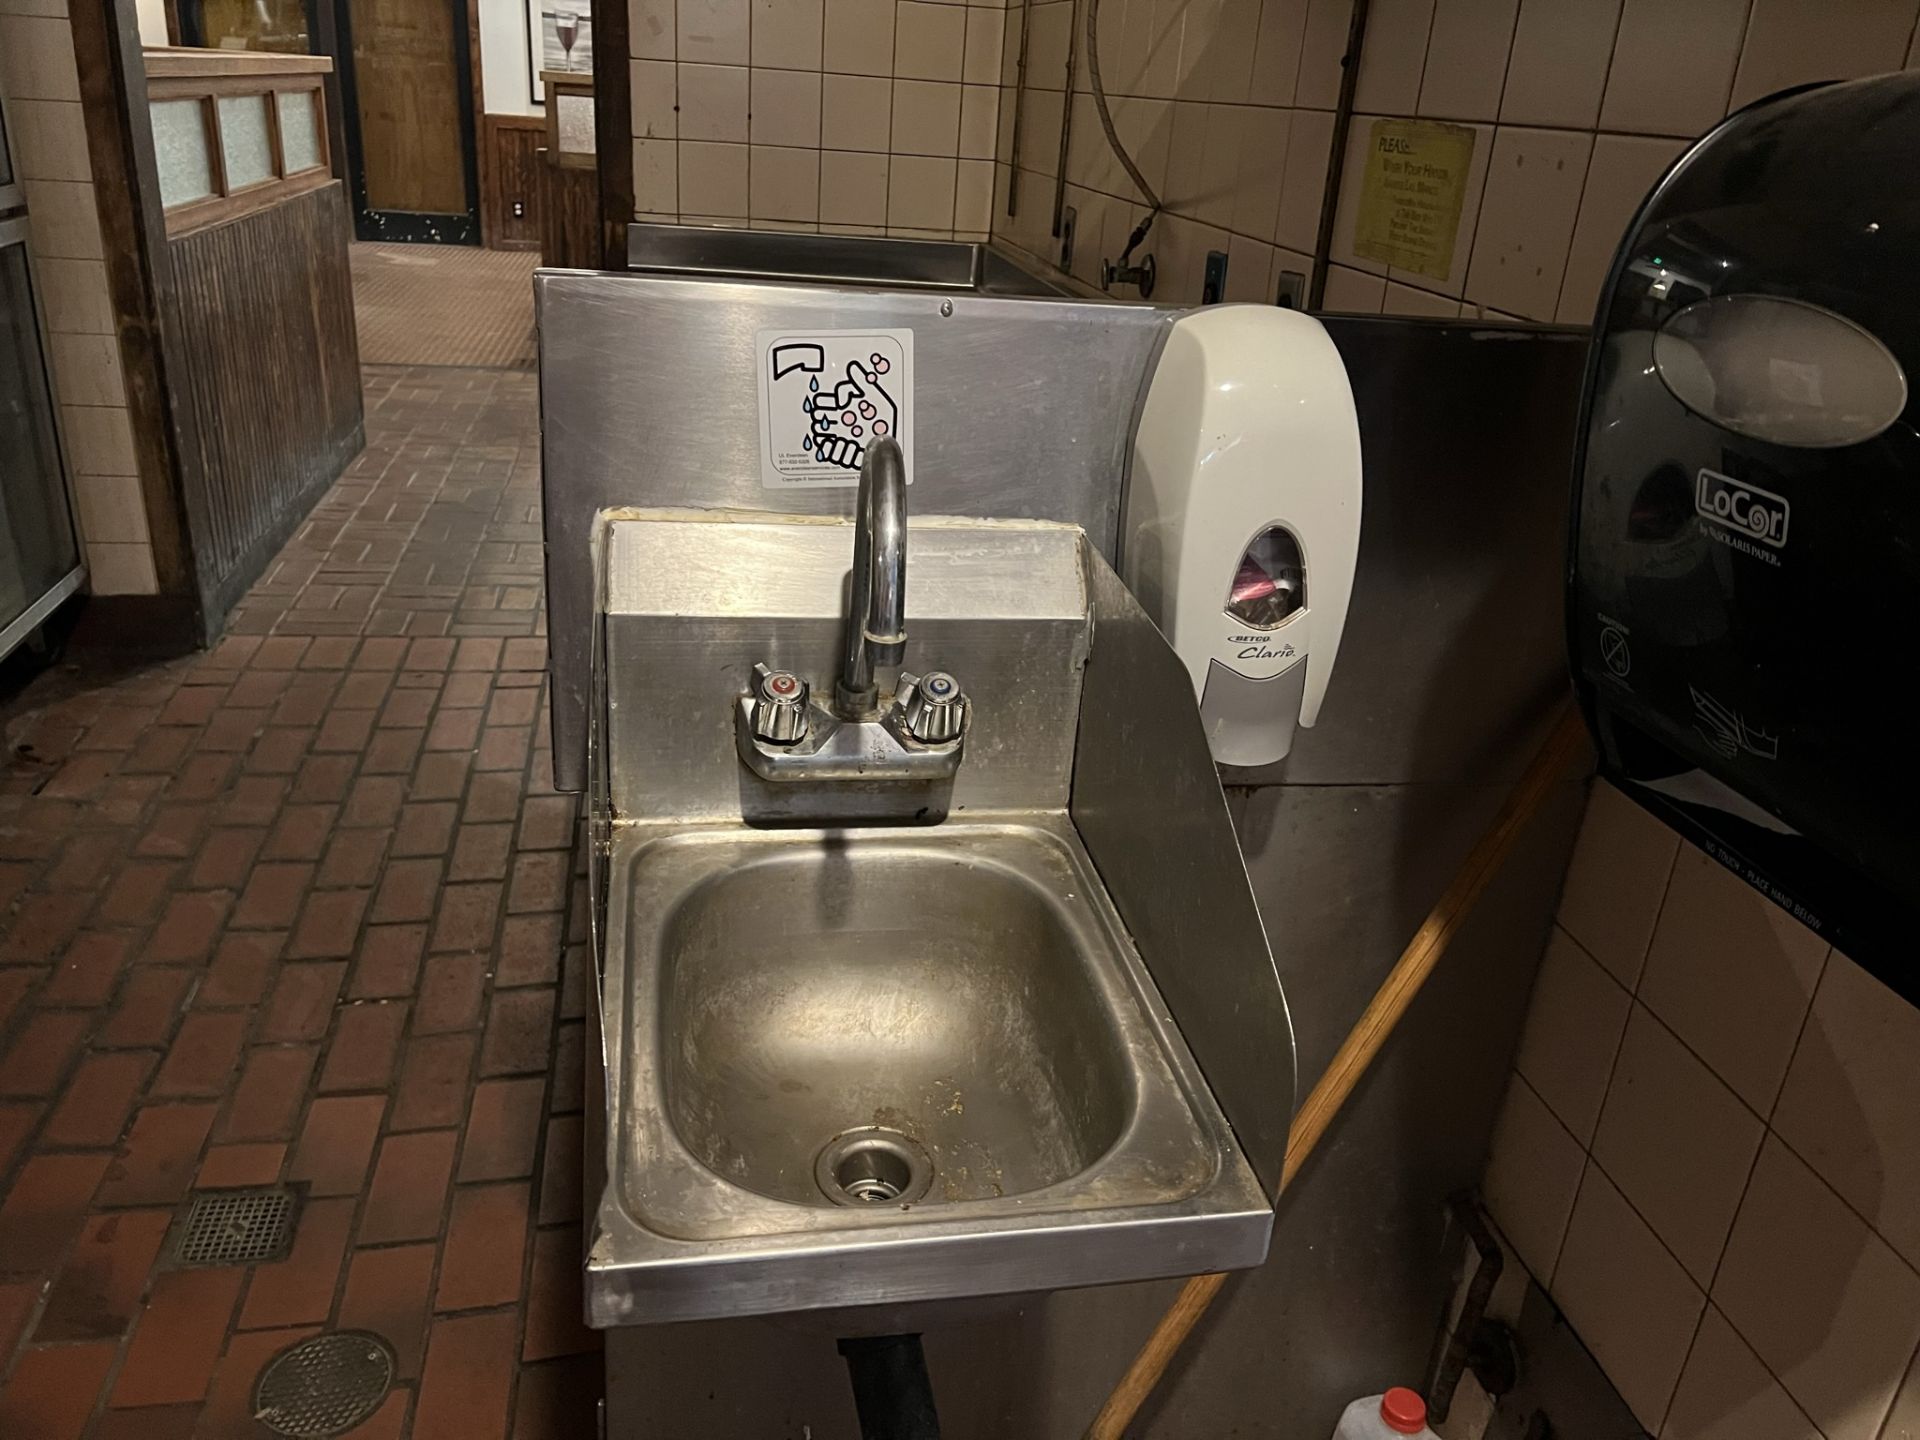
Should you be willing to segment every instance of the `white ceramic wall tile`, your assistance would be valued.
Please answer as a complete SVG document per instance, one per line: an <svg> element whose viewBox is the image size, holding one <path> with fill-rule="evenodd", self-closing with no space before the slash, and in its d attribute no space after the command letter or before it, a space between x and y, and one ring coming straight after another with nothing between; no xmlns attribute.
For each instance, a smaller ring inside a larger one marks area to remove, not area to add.
<svg viewBox="0 0 1920 1440"><path fill-rule="evenodd" d="M960 82L963 76L965 54L966 10L964 6L913 0L899 0L895 21L895 51L893 73L899 78ZM1064 71L1064 50L1061 58Z"/></svg>
<svg viewBox="0 0 1920 1440"><path fill-rule="evenodd" d="M1818 1431L1716 1308L1709 1304L1704 1315L1659 1440L1822 1440Z"/></svg>
<svg viewBox="0 0 1920 1440"><path fill-rule="evenodd" d="M104 252L93 184L89 183L29 180L25 183L34 256L87 259L103 259Z"/></svg>
<svg viewBox="0 0 1920 1440"><path fill-rule="evenodd" d="M1692 138L1704 133L1726 113L1727 101L1752 0L1695 0L1677 5L1668 0L1626 0L1599 118L1600 129Z"/></svg>
<svg viewBox="0 0 1920 1440"><path fill-rule="evenodd" d="M1282 109L1235 107L1241 123L1237 172L1233 184L1230 226L1236 234L1268 241L1275 235L1285 177L1291 113Z"/></svg>
<svg viewBox="0 0 1920 1440"><path fill-rule="evenodd" d="M1510 55L1500 115L1503 124L1580 128L1591 128L1597 118L1622 0L1522 0Z"/></svg>
<svg viewBox="0 0 1920 1440"><path fill-rule="evenodd" d="M1333 116L1326 112L1296 110L1291 117L1281 197L1274 238L1280 246L1310 253L1315 250L1333 129Z"/></svg>
<svg viewBox="0 0 1920 1440"><path fill-rule="evenodd" d="M1492 1152L1483 1187L1488 1208L1527 1269L1544 1286L1550 1283L1587 1160L1585 1152L1523 1078L1513 1077L1493 1135Z"/></svg>
<svg viewBox="0 0 1920 1440"><path fill-rule="evenodd" d="M1062 122L1068 98L1063 92L1030 91L1027 100L1026 129L1022 137L1022 166L1046 177L1052 177L1059 163L1059 148Z"/></svg>
<svg viewBox="0 0 1920 1440"><path fill-rule="evenodd" d="M1110 92L1171 99L1176 91L1184 32L1185 0L1138 0L1123 7L1118 64L1111 62L1110 40L1116 16L1102 12L1101 42L1103 74L1111 73L1116 78Z"/></svg>
<svg viewBox="0 0 1920 1440"><path fill-rule="evenodd" d="M13 102L32 100L78 101L80 97L74 51L69 24L64 18L0 15L0 90Z"/></svg>
<svg viewBox="0 0 1920 1440"><path fill-rule="evenodd" d="M1389 278L1417 287L1426 288L1457 297L1464 291L1472 262L1486 182L1493 154L1495 127L1489 124L1470 124L1475 136L1462 197L1462 207L1449 269L1446 277L1434 277L1395 267L1388 269Z"/></svg>
<svg viewBox="0 0 1920 1440"><path fill-rule="evenodd" d="M1772 1119L1773 1129L1909 1262L1920 1268L1920 1104L1920 1011L1835 951L1827 965Z"/></svg>
<svg viewBox="0 0 1920 1440"><path fill-rule="evenodd" d="M1674 1393L1705 1302L1703 1294L1638 1214L1597 1167L1587 1166L1550 1290L1579 1336L1640 1422L1656 1434Z"/></svg>
<svg viewBox="0 0 1920 1440"><path fill-rule="evenodd" d="M820 154L819 150L754 144L750 149L750 177L749 214L756 219L815 222L819 219Z"/></svg>
<svg viewBox="0 0 1920 1440"><path fill-rule="evenodd" d="M633 157L636 212L643 215L664 216L678 213L678 145L672 140L636 139L633 143Z"/></svg>
<svg viewBox="0 0 1920 1440"><path fill-rule="evenodd" d="M8 109L10 147L17 177L46 180L91 181L92 177L82 106L76 101L11 99Z"/></svg>
<svg viewBox="0 0 1920 1440"><path fill-rule="evenodd" d="M1628 993L1557 926L1550 935L1539 969L1517 1053L1516 1068L1583 1146L1591 1143L1631 1004Z"/></svg>
<svg viewBox="0 0 1920 1440"><path fill-rule="evenodd" d="M959 126L959 154L963 157L992 160L996 151L996 134L999 100L998 87L965 85L962 93Z"/></svg>
<svg viewBox="0 0 1920 1440"><path fill-rule="evenodd" d="M77 475L73 479L73 491L83 536L88 542L148 543L150 539L140 481L135 476L99 476Z"/></svg>
<svg viewBox="0 0 1920 1440"><path fill-rule="evenodd" d="M678 133L677 68L675 64L660 60L633 60L630 66L631 101L633 117L633 134L636 139L672 140Z"/></svg>
<svg viewBox="0 0 1920 1440"><path fill-rule="evenodd" d="M679 144L679 205L683 214L722 217L744 217L748 215L749 169L748 147L744 144L709 143L683 140Z"/></svg>
<svg viewBox="0 0 1920 1440"><path fill-rule="evenodd" d="M1269 284L1273 253L1272 245L1236 233L1230 236L1228 244L1228 271L1223 297L1224 301L1260 304L1271 303L1274 297Z"/></svg>
<svg viewBox="0 0 1920 1440"><path fill-rule="evenodd" d="M1760 1115L1771 1113L1829 948L1816 936L1698 850L1688 845L1681 850L1638 992L1642 1000Z"/></svg>
<svg viewBox="0 0 1920 1440"><path fill-rule="evenodd" d="M36 257L35 273L48 329L55 332L113 335L116 330L104 261L45 257Z"/></svg>
<svg viewBox="0 0 1920 1440"><path fill-rule="evenodd" d="M1505 312L1543 321L1551 320L1557 308L1592 146L1591 135L1503 126L1497 130L1478 216L1464 298Z"/></svg>
<svg viewBox="0 0 1920 1440"><path fill-rule="evenodd" d="M68 405L93 406L123 406L126 402L117 338L109 334L55 334L48 336L48 347L52 357L55 380L61 401Z"/></svg>
<svg viewBox="0 0 1920 1440"><path fill-rule="evenodd" d="M1917 1356L1896 1396L1882 1432L1882 1440L1920 1440L1920 1356Z"/></svg>
<svg viewBox="0 0 1920 1440"><path fill-rule="evenodd" d="M757 69L752 70L750 137L755 144L813 147L820 144L822 76L816 72Z"/></svg>
<svg viewBox="0 0 1920 1440"><path fill-rule="evenodd" d="M827 74L823 77L821 142L824 148L841 150L886 151L889 146L892 80L876 77Z"/></svg>
<svg viewBox="0 0 1920 1440"><path fill-rule="evenodd" d="M884 154L853 153L826 151L821 156L821 221L827 222L885 226L887 212L889 157Z"/></svg>
<svg viewBox="0 0 1920 1440"><path fill-rule="evenodd" d="M679 138L687 140L745 142L749 137L749 70L743 66L721 66L684 63L678 66Z"/></svg>
<svg viewBox="0 0 1920 1440"><path fill-rule="evenodd" d="M1418 114L1434 118L1491 122L1498 117L1519 0L1436 0L1419 97Z"/></svg>
<svg viewBox="0 0 1920 1440"><path fill-rule="evenodd" d="M1918 0L1754 0L1731 93L1731 106L1735 108L1787 87L1811 81L1843 79L1899 69L1914 35Z"/></svg>
<svg viewBox="0 0 1920 1440"><path fill-rule="evenodd" d="M1454 298L1390 280L1386 288L1383 314L1430 318L1454 318L1460 314L1460 302Z"/></svg>
<svg viewBox="0 0 1920 1440"><path fill-rule="evenodd" d="M1436 0L1372 0L1356 88L1355 107L1360 112L1401 115L1414 113L1419 100Z"/></svg>
<svg viewBox="0 0 1920 1440"><path fill-rule="evenodd" d="M674 61L676 57L676 21L674 0L629 0L629 48L632 58Z"/></svg>
<svg viewBox="0 0 1920 1440"><path fill-rule="evenodd" d="M1638 984L1680 842L1672 832L1604 782L1595 781L1569 868L1558 911L1559 921L1580 945L1630 990Z"/></svg>
<svg viewBox="0 0 1920 1440"><path fill-rule="evenodd" d="M1027 78L1030 89L1061 90L1064 86L1074 7L1068 0L1044 0L1033 5L1027 40ZM1103 29L1103 42L1109 32ZM1103 20L1112 18L1103 13Z"/></svg>
<svg viewBox="0 0 1920 1440"><path fill-rule="evenodd" d="M1331 313L1380 314L1384 304L1385 280L1383 276L1367 274L1343 265L1330 265L1323 300L1323 309Z"/></svg>
<svg viewBox="0 0 1920 1440"><path fill-rule="evenodd" d="M1342 71L1341 65L1350 26L1352 0L1309 0L1302 40L1294 103L1298 107L1332 111L1337 103Z"/></svg>
<svg viewBox="0 0 1920 1440"><path fill-rule="evenodd" d="M1764 1146L1712 1291L1713 1299L1745 1341L1829 1440L1874 1440L1920 1339L1920 1278L1800 1160L1771 1136Z"/></svg>
<svg viewBox="0 0 1920 1440"><path fill-rule="evenodd" d="M829 73L850 73L885 76L894 73L895 0L826 0L823 67Z"/></svg>
<svg viewBox="0 0 1920 1440"><path fill-rule="evenodd" d="M1247 106L1213 104L1202 107L1206 114L1206 134L1199 167L1200 185L1198 197L1191 213L1204 224L1227 230L1232 223L1235 205L1235 189L1240 170L1240 159L1254 112Z"/></svg>
<svg viewBox="0 0 1920 1440"><path fill-rule="evenodd" d="M750 45L751 63L756 67L771 67L798 70L819 70L822 62L825 0L752 0Z"/></svg>
<svg viewBox="0 0 1920 1440"><path fill-rule="evenodd" d="M122 406L77 406L68 404L62 408L62 433L72 471L79 475L112 476L135 476L139 472L128 411Z"/></svg>
<svg viewBox="0 0 1920 1440"><path fill-rule="evenodd" d="M1615 1063L1592 1149L1596 1161L1698 1283L1708 1285L1724 1246L1762 1138L1763 1123L1644 1007L1635 1004Z"/></svg>
<svg viewBox="0 0 1920 1440"><path fill-rule="evenodd" d="M1256 41L1248 98L1256 105L1292 106L1295 102L1295 90L1300 64L1309 0L1264 0Z"/></svg>
<svg viewBox="0 0 1920 1440"><path fill-rule="evenodd" d="M144 543L90 542L86 546L89 588L96 595L141 594L157 594L158 588L151 547Z"/></svg>
<svg viewBox="0 0 1920 1440"><path fill-rule="evenodd" d="M998 85L1001 70L1004 29L1003 13L999 10L976 6L967 9L962 77L970 85Z"/></svg>
<svg viewBox="0 0 1920 1440"><path fill-rule="evenodd" d="M962 86L956 83L896 79L893 83L893 95L890 148L894 153L935 156L957 155Z"/></svg>
<svg viewBox="0 0 1920 1440"><path fill-rule="evenodd" d="M1213 64L1215 60L1219 21L1226 0L1181 0L1182 16L1182 35L1180 53L1174 80L1174 93L1177 98L1205 102L1211 98Z"/></svg>
<svg viewBox="0 0 1920 1440"><path fill-rule="evenodd" d="M1261 0L1220 0L1218 14L1206 39L1199 74L1205 85L1205 95L1215 103L1244 104L1250 100L1260 21Z"/></svg>
<svg viewBox="0 0 1920 1440"><path fill-rule="evenodd" d="M745 66L750 60L749 30L750 24L749 0L677 0L677 58L682 62Z"/></svg>
<svg viewBox="0 0 1920 1440"><path fill-rule="evenodd" d="M1156 224L1149 246L1155 253L1159 272L1153 298L1156 303L1198 304L1204 287L1206 258L1210 251L1226 249L1228 238L1226 231L1180 216L1163 216Z"/></svg>
<svg viewBox="0 0 1920 1440"><path fill-rule="evenodd" d="M993 217L994 167L990 159L963 159L957 165L953 225L958 232L991 232Z"/></svg>
<svg viewBox="0 0 1920 1440"><path fill-rule="evenodd" d="M1685 147L1684 142L1636 136L1596 134L1555 317L1561 324L1586 325L1592 321L1606 273L1638 206Z"/></svg>
<svg viewBox="0 0 1920 1440"><path fill-rule="evenodd" d="M898 226L920 229L950 229L953 223L958 163L953 159L896 155L891 160L887 199L887 223L890 228Z"/></svg>

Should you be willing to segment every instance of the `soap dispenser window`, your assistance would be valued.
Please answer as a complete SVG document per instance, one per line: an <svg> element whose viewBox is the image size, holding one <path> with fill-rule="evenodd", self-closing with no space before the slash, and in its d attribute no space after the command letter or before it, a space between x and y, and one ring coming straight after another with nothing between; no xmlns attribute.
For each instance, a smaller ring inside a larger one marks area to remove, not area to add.
<svg viewBox="0 0 1920 1440"><path fill-rule="evenodd" d="M1297 539L1285 528L1274 524L1257 534L1242 554L1225 606L1228 615L1249 628L1266 631L1280 627L1306 606L1303 557Z"/></svg>

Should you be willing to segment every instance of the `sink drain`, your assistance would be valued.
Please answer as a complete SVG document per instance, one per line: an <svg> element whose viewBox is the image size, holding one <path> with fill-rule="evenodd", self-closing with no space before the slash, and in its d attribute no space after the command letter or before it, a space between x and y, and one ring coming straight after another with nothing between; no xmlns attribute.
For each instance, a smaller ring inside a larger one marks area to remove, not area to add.
<svg viewBox="0 0 1920 1440"><path fill-rule="evenodd" d="M932 1185L933 1167L923 1148L904 1134L881 1127L863 1127L841 1133L824 1147L816 1162L816 1182L823 1193L836 1204L852 1207L891 1203L907 1204L921 1199Z"/></svg>

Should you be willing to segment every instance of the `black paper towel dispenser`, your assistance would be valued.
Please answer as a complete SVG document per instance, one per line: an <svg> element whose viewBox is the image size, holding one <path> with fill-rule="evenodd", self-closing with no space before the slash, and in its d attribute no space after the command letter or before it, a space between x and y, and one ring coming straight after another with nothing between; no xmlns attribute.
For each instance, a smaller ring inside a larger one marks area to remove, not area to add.
<svg viewBox="0 0 1920 1440"><path fill-rule="evenodd" d="M1683 155L1641 208L1611 269L1596 318L1576 460L1569 575L1568 635L1577 690L1609 779L1910 998L1920 999L1920 687L1915 686L1914 606L1920 599L1920 452L1908 380L1920 361L1920 75L1900 75L1794 90L1739 111Z"/></svg>

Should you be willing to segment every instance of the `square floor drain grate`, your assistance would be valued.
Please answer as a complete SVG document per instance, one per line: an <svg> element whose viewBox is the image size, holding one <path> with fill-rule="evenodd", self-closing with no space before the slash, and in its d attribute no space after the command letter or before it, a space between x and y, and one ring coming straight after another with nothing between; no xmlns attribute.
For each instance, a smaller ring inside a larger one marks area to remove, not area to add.
<svg viewBox="0 0 1920 1440"><path fill-rule="evenodd" d="M202 1192L196 1195L174 1243L172 1261L177 1267L205 1267L255 1263L282 1259L290 1252L297 1198L293 1191L275 1187L269 1188Z"/></svg>

